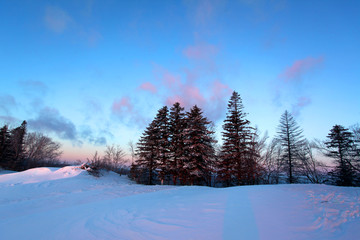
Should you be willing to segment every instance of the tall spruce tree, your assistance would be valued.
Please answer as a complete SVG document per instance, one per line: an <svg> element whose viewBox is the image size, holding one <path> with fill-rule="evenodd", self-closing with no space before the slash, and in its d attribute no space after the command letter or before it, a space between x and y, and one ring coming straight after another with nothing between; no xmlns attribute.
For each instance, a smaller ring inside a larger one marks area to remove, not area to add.
<svg viewBox="0 0 360 240"><path fill-rule="evenodd" d="M137 160L131 168L136 169L138 178L139 178L139 182L144 183L150 185L154 184L154 172L157 167L156 158L158 151L158 136L159 130L155 121L152 121L146 129L140 139L137 145L136 156L137 154Z"/></svg>
<svg viewBox="0 0 360 240"><path fill-rule="evenodd" d="M177 102L170 108L169 125L170 149L169 170L172 176L173 180L173 184L176 185L179 178L181 174L183 167L182 157L184 152L184 137L183 132L185 128L185 123L184 116L185 118L184 108L179 105L181 104Z"/></svg>
<svg viewBox="0 0 360 240"><path fill-rule="evenodd" d="M155 176L154 173L157 173L162 184L163 184L165 178L169 176L168 164L169 154L169 124L168 115L169 111L167 106L165 106L159 110L155 118L147 128L140 139L138 144L137 153L138 158L133 169L143 170L143 172L147 175L147 179L146 183L150 185L154 183Z"/></svg>
<svg viewBox="0 0 360 240"><path fill-rule="evenodd" d="M184 164L183 168L184 170L182 178L185 178L187 183L191 185L196 184L203 184L205 183L210 184L210 180L211 174L209 167L214 158L215 151L212 143L216 141L212 137L213 132L208 130L208 126L211 122L206 119L208 118L203 117L201 109L195 105L190 111L186 113L186 127L183 132L184 138L184 151L183 160Z"/></svg>
<svg viewBox="0 0 360 240"><path fill-rule="evenodd" d="M10 167L11 157L11 137L8 126L6 125L4 125L0 130L0 168L8 169Z"/></svg>
<svg viewBox="0 0 360 240"><path fill-rule="evenodd" d="M335 160L336 166L334 170L330 173L335 179L337 185L344 186L353 186L355 178L355 172L351 162L352 162L353 158L357 151L354 147L353 134L347 129L340 125L334 125L327 137L330 141L324 142L327 148L327 152L326 156L333 158Z"/></svg>
<svg viewBox="0 0 360 240"><path fill-rule="evenodd" d="M294 183L296 180L296 172L298 171L301 164L299 154L299 152L305 142L305 140L302 134L302 131L291 114L287 110L282 114L278 128L277 135L277 139L281 146L283 163L284 165L284 169L287 174L287 179L288 183Z"/></svg>
<svg viewBox="0 0 360 240"><path fill-rule="evenodd" d="M21 125L15 129L11 130L11 139L12 159L11 168L16 171L23 170L24 166L23 167L24 163L25 151L24 145L25 139L27 122L23 121Z"/></svg>
<svg viewBox="0 0 360 240"><path fill-rule="evenodd" d="M168 148L170 147L169 142L169 111L167 106L165 106L159 110L157 116L156 116L154 121L158 129L157 134L159 135L156 137L157 145L157 149L155 158L156 158L157 169L159 174L159 178L162 185L164 182L164 180L170 177L169 162L170 149Z"/></svg>
<svg viewBox="0 0 360 240"><path fill-rule="evenodd" d="M253 147L252 142L253 137L251 131L250 122L245 118L247 114L242 111L244 107L239 93L234 91L228 103L228 110L226 118L224 122L222 135L223 143L221 154L221 158L218 164L218 175L227 187L234 184L248 184L249 170L251 169L255 170L255 162L251 156Z"/></svg>

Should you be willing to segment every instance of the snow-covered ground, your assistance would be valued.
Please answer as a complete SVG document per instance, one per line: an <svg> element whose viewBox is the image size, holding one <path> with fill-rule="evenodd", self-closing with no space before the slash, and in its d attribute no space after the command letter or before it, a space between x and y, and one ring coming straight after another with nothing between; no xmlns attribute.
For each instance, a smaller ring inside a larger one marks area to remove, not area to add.
<svg viewBox="0 0 360 240"><path fill-rule="evenodd" d="M120 177L112 172L100 178L92 177L78 167L59 168L39 168L17 173L0 173L0 239L123 239L243 239L247 240L256 239L360 239L360 188L348 188L320 185L287 185L249 186L226 188L158 186L147 186L134 184L124 176Z"/></svg>

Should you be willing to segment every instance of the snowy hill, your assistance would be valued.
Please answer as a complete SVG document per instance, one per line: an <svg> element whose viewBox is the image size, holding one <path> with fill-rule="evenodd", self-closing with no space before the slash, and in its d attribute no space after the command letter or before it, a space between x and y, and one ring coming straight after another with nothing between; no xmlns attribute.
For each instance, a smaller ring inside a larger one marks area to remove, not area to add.
<svg viewBox="0 0 360 240"><path fill-rule="evenodd" d="M16 173L0 173L0 239L148 239L300 239L360 239L360 188L345 188L321 185L294 185L250 186L226 188L158 186L147 186L134 184L125 177L120 177L113 173L109 173L99 179L89 175L78 167L59 168L38 168Z"/></svg>

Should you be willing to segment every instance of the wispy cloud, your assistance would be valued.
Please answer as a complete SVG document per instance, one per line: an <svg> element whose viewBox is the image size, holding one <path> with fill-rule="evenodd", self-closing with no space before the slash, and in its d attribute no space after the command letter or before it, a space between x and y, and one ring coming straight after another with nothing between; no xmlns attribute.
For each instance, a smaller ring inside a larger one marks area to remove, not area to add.
<svg viewBox="0 0 360 240"><path fill-rule="evenodd" d="M302 97L298 98L296 103L292 106L292 111L291 109L292 115L297 116L299 116L302 109L307 106L311 104L312 100L308 97Z"/></svg>
<svg viewBox="0 0 360 240"><path fill-rule="evenodd" d="M218 120L222 115L225 111L226 107L226 102L231 94L231 90L230 87L223 83L218 79L216 79L208 83L206 88L201 88L196 85L200 82L198 76L194 75L193 74L190 78L188 74L186 79L182 81L180 77L176 75L171 73L165 69L162 69L162 75L160 76L160 80L164 89L163 89L165 93L164 104L170 106L177 102L179 102L183 106L188 109L195 105L197 105L203 108L205 114L213 120Z"/></svg>
<svg viewBox="0 0 360 240"><path fill-rule="evenodd" d="M75 36L80 40L83 41L85 40L87 44L91 47L95 46L102 37L101 33L94 28L86 25L88 24L84 24L84 20L79 18L79 15L72 16L66 11L64 9L57 6L48 6L45 8L44 23L47 29L57 34L64 34L65 32L70 33ZM92 5L88 5L90 6L90 10L85 10L87 18L91 16L92 10Z"/></svg>
<svg viewBox="0 0 360 240"><path fill-rule="evenodd" d="M117 115L121 115L127 113L132 113L133 109L133 106L129 97L123 97L119 100L115 100L112 105L112 112Z"/></svg>
<svg viewBox="0 0 360 240"><path fill-rule="evenodd" d="M286 9L287 7L287 0L278 0L274 1L262 0L238 0L238 2L249 9L249 13L251 18L254 22L263 22L268 20L270 16L277 13L278 12Z"/></svg>
<svg viewBox="0 0 360 240"><path fill-rule="evenodd" d="M17 103L14 97L10 95L4 95L0 96L0 112L2 112L7 115L10 114L10 113L12 109L17 108Z"/></svg>
<svg viewBox="0 0 360 240"><path fill-rule="evenodd" d="M54 32L59 34L64 32L72 21L72 19L64 10L59 7L53 6L47 6L45 10L45 14L44 19L46 27L50 30Z"/></svg>
<svg viewBox="0 0 360 240"><path fill-rule="evenodd" d="M218 53L218 49L215 45L203 43L201 44L199 44L191 46L186 47L183 51L183 53L186 57L190 59L203 60L207 60L210 58L214 57Z"/></svg>
<svg viewBox="0 0 360 240"><path fill-rule="evenodd" d="M151 92L157 100L168 106L172 106L175 102L179 102L184 107L188 110L195 105L201 107L206 115L214 121L219 120L225 113L228 99L232 92L231 88L224 83L217 75L216 60L219 50L217 46L203 42L185 47L182 52L183 55L189 62L186 67L180 67L178 72L171 71L158 64L154 64L154 79L141 84L138 89ZM148 122L142 115L143 113L135 103L136 96L126 96L112 102L111 113L120 119L131 119L132 123L137 123L142 126ZM153 103L147 103L150 105L153 107Z"/></svg>
<svg viewBox="0 0 360 240"><path fill-rule="evenodd" d="M62 116L57 109L46 107L41 109L36 118L28 120L29 129L30 128L37 131L41 131L47 133L52 133L56 134L59 138L73 141L77 140L77 133L75 125L68 119Z"/></svg>
<svg viewBox="0 0 360 240"><path fill-rule="evenodd" d="M104 136L99 134L95 134L92 129L88 126L84 126L80 127L83 128L79 131L79 135L81 139L86 141L92 144L100 146L105 146L107 143L107 138Z"/></svg>
<svg viewBox="0 0 360 240"><path fill-rule="evenodd" d="M20 81L18 82L19 86L23 88L27 93L35 93L46 94L48 90L48 86L43 82L41 81L28 80L24 81Z"/></svg>
<svg viewBox="0 0 360 240"><path fill-rule="evenodd" d="M1 127L5 124L8 124L21 123L21 120L11 116L0 116L0 125L1 123L0 127Z"/></svg>
<svg viewBox="0 0 360 240"><path fill-rule="evenodd" d="M186 7L187 7L192 20L195 25L200 27L207 26L212 22L217 15L219 9L224 3L224 1L218 0L200 0L196 1L186 0L182 2L184 2Z"/></svg>
<svg viewBox="0 0 360 240"><path fill-rule="evenodd" d="M138 107L134 105L133 101L130 97L126 96L120 99L116 100L114 100L111 109L112 114L118 118L116 119L118 119L124 122L130 122L131 124L135 124L142 127L147 123L147 121L144 116L141 115L141 109Z"/></svg>
<svg viewBox="0 0 360 240"><path fill-rule="evenodd" d="M297 60L290 66L285 69L278 77L282 79L286 82L295 81L300 81L303 79L304 75L308 73L321 66L321 65L324 61L324 58L321 56L317 58L309 57L308 57L304 59Z"/></svg>
<svg viewBox="0 0 360 240"><path fill-rule="evenodd" d="M307 90L308 81L305 81L311 76L313 72L321 67L324 62L324 57L321 56L316 58L314 57L309 57L301 59L295 61L289 66L285 68L283 72L278 75L278 83L274 85L276 87L275 91L274 89L275 95L273 99L274 104L279 107L285 104L292 109L292 114L297 117L305 107L311 105L311 96L308 95Z"/></svg>
<svg viewBox="0 0 360 240"><path fill-rule="evenodd" d="M146 82L142 83L139 87L139 89L151 92L151 93L155 94L157 93L157 89L155 85L150 82Z"/></svg>

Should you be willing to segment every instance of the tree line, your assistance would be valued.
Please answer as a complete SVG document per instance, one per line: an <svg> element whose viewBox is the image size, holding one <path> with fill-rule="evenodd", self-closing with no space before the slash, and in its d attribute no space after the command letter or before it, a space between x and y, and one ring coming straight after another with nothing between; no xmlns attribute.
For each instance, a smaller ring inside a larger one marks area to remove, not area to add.
<svg viewBox="0 0 360 240"><path fill-rule="evenodd" d="M222 138L223 142L220 147L214 137L214 128L212 122L207 119L200 108L195 105L186 113L179 103L175 103L170 109L166 106L161 108L154 119L145 130L139 140L133 153L134 161L131 165L130 177L139 183L148 184L200 185L221 186L309 182L314 183L329 183L344 186L350 186L359 185L360 167L360 150L359 143L360 127L355 125L351 131L340 125L336 125L331 129L326 141L315 141L309 142L302 134L302 130L297 124L293 116L287 110L281 116L276 136L267 144L267 135L261 137L257 128L251 126L244 109L240 95L234 91L228 103L226 118L223 125ZM315 152L319 152L325 156L333 159L334 167L330 167L318 160Z"/></svg>
<svg viewBox="0 0 360 240"><path fill-rule="evenodd" d="M136 145L129 143L132 161L129 176L139 183L148 184L227 186L263 184L294 183L328 183L343 186L360 186L360 125L354 125L350 130L340 125L334 125L330 131L325 141L316 140L311 142L304 138L302 129L298 125L292 115L287 110L281 115L276 135L270 142L266 133L261 137L257 128L251 126L250 122L247 118L240 95L234 91L228 103L226 117L223 124L222 139L222 146L218 144L214 136L214 124L205 117L201 109L196 105L186 112L180 103L176 103L169 109L166 105L160 109L154 119L145 130ZM62 166L67 165L59 160L61 153L61 145L43 134L34 132L27 133L27 124L24 120L21 125L14 128L4 125L0 130L0 168L19 171L35 167L48 166ZM107 169L123 174L128 172L126 154L119 145L106 146L103 157L97 153L87 161L95 175L99 175L99 169ZM319 154L333 160L333 166L329 166L319 160Z"/></svg>
<svg viewBox="0 0 360 240"><path fill-rule="evenodd" d="M35 167L48 166L63 166L66 164L58 160L62 153L60 144L54 141L49 137L46 136L41 133L33 132L27 133L27 122L23 121L21 125L15 128L11 128L5 124L0 130L0 168L9 170L20 171Z"/></svg>

